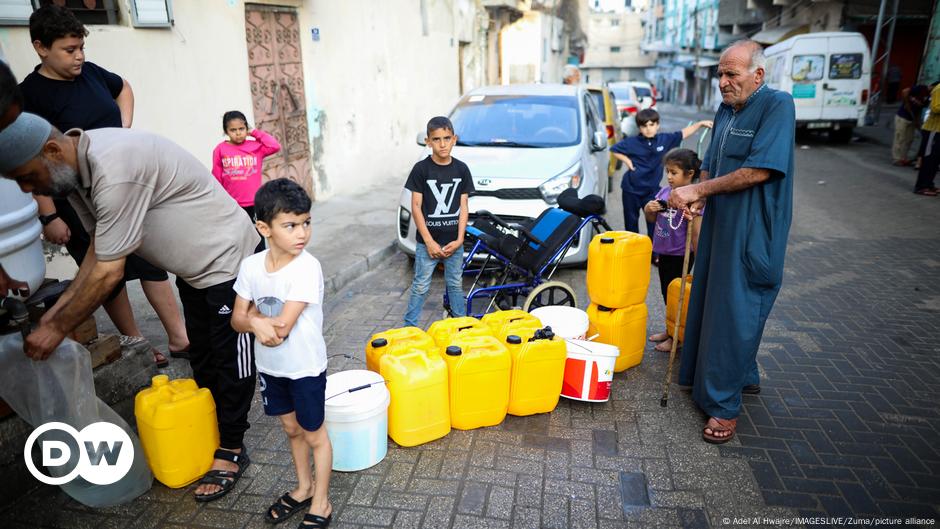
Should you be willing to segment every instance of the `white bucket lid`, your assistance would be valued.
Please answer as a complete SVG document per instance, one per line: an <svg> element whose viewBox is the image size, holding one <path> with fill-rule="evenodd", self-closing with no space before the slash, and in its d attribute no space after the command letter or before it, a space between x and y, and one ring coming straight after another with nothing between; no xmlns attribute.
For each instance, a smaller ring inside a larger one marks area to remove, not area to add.
<svg viewBox="0 0 940 529"><path fill-rule="evenodd" d="M532 310L531 314L537 318L546 326L550 326L555 334L563 338L579 338L584 337L588 330L589 326L589 320L588 315L585 311L573 307L563 306L543 306Z"/></svg>
<svg viewBox="0 0 940 529"><path fill-rule="evenodd" d="M327 377L325 393L325 415L327 420L339 422L353 422L365 419L386 411L390 400L390 396L384 380L379 374L368 370L349 370L332 374Z"/></svg>
<svg viewBox="0 0 940 529"><path fill-rule="evenodd" d="M574 339L566 339L567 351L570 356L596 356L613 357L615 358L619 356L619 347L598 342Z"/></svg>

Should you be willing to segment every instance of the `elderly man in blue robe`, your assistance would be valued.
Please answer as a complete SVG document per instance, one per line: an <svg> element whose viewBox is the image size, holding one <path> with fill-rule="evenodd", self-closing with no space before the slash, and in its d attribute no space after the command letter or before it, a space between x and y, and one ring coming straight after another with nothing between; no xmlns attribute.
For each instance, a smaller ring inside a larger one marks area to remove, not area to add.
<svg viewBox="0 0 940 529"><path fill-rule="evenodd" d="M733 43L720 57L718 73L722 102L714 121L714 133L703 161L700 182L675 189L669 199L670 206L685 210L687 216L701 213L707 198L709 214L704 216L698 246L678 383L692 386L692 398L709 417L702 434L704 441L718 444L728 442L734 435L744 393L760 393L759 376L756 358L765 323L781 286L788 232L791 223L794 158L795 109L791 95L765 86L763 48L755 42L746 40Z"/></svg>

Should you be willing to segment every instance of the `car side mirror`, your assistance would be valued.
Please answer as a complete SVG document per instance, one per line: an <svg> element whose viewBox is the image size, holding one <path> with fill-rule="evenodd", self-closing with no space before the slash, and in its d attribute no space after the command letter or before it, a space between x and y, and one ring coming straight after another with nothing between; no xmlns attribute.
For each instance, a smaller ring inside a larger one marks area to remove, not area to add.
<svg viewBox="0 0 940 529"><path fill-rule="evenodd" d="M426 146L425 137L426 139L426 134L422 132L418 132L416 138L416 143L421 146Z"/></svg>
<svg viewBox="0 0 940 529"><path fill-rule="evenodd" d="M595 151L600 151L605 149L608 145L606 131L596 131L593 136L592 141L592 149Z"/></svg>

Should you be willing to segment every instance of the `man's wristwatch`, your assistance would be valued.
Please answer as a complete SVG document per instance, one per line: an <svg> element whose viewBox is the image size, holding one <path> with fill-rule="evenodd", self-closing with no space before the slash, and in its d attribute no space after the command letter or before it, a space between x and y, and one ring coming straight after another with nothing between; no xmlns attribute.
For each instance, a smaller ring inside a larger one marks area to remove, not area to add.
<svg viewBox="0 0 940 529"><path fill-rule="evenodd" d="M58 212L54 212L48 215L39 215L39 221L44 227L54 220L59 218Z"/></svg>

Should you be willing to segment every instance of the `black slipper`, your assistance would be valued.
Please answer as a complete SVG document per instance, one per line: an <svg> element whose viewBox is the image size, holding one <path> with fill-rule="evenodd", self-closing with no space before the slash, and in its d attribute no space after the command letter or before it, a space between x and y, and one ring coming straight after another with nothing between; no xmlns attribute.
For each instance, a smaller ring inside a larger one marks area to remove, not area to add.
<svg viewBox="0 0 940 529"><path fill-rule="evenodd" d="M761 388L759 384L751 384L745 385L742 389L742 393L752 395L760 394Z"/></svg>
<svg viewBox="0 0 940 529"><path fill-rule="evenodd" d="M298 512L307 508L311 504L312 498L308 498L302 501L298 501L291 497L289 492L285 492L275 503L270 506L265 515L265 521L271 524L277 524L287 520Z"/></svg>
<svg viewBox="0 0 940 529"><path fill-rule="evenodd" d="M221 490L210 494L194 495L196 502L209 502L221 498L227 494L232 490L244 471L250 465L250 460L244 447L242 447L241 453L235 453L231 451L222 449L217 449L214 454L214 459L220 459L235 463L239 466L237 471L216 470L210 470L200 479L199 484L210 484L220 486Z"/></svg>
<svg viewBox="0 0 940 529"><path fill-rule="evenodd" d="M298 525L298 529L326 529L329 525L332 519L332 513L325 518L320 516L307 513L300 524Z"/></svg>

